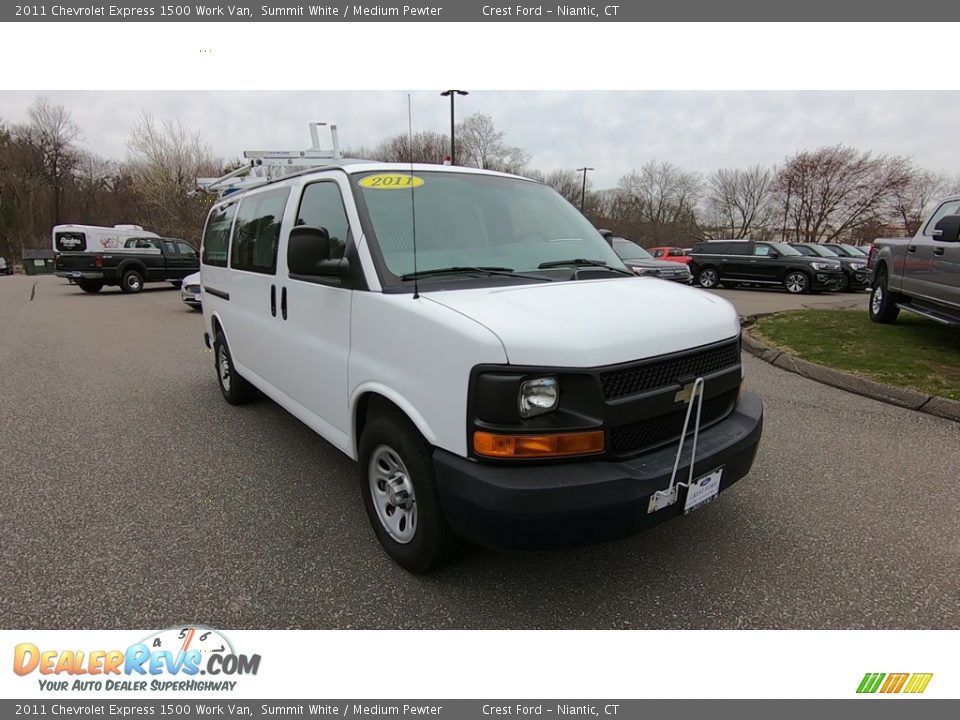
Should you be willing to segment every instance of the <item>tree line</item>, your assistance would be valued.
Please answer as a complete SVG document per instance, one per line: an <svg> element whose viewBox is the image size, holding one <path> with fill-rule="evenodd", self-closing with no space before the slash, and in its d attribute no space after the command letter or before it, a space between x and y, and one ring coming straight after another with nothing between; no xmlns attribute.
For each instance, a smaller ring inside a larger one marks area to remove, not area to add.
<svg viewBox="0 0 960 720"><path fill-rule="evenodd" d="M909 157L877 154L842 145L799 151L772 167L721 168L707 174L688 171L668 161L653 160L622 175L614 188L598 189L573 168L545 172L532 166L530 153L509 143L490 115L475 112L456 125L456 164L520 174L551 185L595 224L647 246L664 245L688 246L701 239L734 238L819 242L845 239L856 243L891 234L913 235L933 200L960 189L960 179L920 168ZM24 122L11 124L0 121L0 256L18 258L22 247L48 247L51 226L64 223L104 225L136 223L164 235L198 240L210 199L194 192L197 176L218 176L240 165L216 157L200 134L176 122L141 114L129 133L127 159L106 159L82 148L82 131L67 108L40 98L33 103ZM437 131L389 136L373 146L347 149L346 156L382 161L440 163L449 152L449 136Z"/></svg>

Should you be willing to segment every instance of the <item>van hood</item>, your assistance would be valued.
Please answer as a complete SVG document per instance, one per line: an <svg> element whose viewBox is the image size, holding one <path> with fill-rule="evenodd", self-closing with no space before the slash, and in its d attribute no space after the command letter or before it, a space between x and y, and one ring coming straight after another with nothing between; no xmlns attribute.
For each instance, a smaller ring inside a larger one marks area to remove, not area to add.
<svg viewBox="0 0 960 720"><path fill-rule="evenodd" d="M520 365L540 365L562 367L590 367L620 363L670 353L735 337L739 332L739 318L732 304L718 296L673 282L647 278L618 278L612 279L570 281L506 287L421 292L421 296L468 317L485 326L501 340L509 363Z"/></svg>

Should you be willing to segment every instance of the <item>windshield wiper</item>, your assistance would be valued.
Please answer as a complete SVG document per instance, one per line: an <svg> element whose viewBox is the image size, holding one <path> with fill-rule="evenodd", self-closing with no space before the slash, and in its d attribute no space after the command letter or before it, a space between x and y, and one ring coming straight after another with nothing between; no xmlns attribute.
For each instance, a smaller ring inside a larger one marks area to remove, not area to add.
<svg viewBox="0 0 960 720"><path fill-rule="evenodd" d="M542 281L552 281L550 277L515 272L513 268L494 266L451 266L447 267L428 269L406 274L400 276L401 280L410 280L433 276L461 274L477 274L498 275L530 279Z"/></svg>
<svg viewBox="0 0 960 720"><path fill-rule="evenodd" d="M538 265L538 269L544 269L568 266L579 267L597 267L633 277L635 274L627 270L610 266L601 261L581 258L570 259L545 262Z"/></svg>

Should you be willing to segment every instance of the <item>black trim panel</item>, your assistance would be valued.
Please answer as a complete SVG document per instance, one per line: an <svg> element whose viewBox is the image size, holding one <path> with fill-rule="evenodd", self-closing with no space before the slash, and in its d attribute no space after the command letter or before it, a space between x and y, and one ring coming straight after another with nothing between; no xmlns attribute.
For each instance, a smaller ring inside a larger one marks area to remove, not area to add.
<svg viewBox="0 0 960 720"><path fill-rule="evenodd" d="M204 286L204 292L224 300L230 301L230 294L227 292L215 289L208 286Z"/></svg>

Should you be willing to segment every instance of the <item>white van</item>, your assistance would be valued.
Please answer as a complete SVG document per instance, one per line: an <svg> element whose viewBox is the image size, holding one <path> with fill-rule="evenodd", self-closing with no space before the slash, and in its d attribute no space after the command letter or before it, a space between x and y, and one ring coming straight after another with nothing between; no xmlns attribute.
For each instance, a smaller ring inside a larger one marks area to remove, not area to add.
<svg viewBox="0 0 960 720"><path fill-rule="evenodd" d="M155 238L159 236L155 233L144 230L140 225L117 225L109 227L68 224L54 226L51 233L52 247L55 253L66 252L101 252L108 249L123 248L127 239L147 237Z"/></svg>
<svg viewBox="0 0 960 720"><path fill-rule="evenodd" d="M395 560L414 573L440 565L462 537L491 547L538 548L587 543L623 536L702 506L749 472L761 434L763 405L755 395L743 392L738 316L730 302L704 291L632 274L591 223L549 187L520 177L466 168L342 161L332 166L302 172L226 197L211 208L203 238L201 269L206 342L213 352L220 388L228 403L243 403L261 391L359 464L363 500L378 540Z"/></svg>

